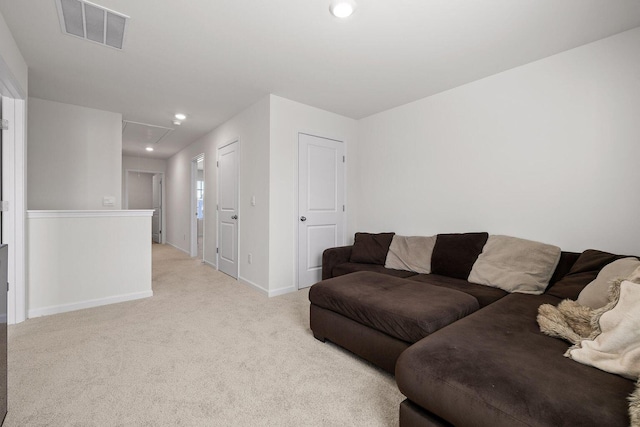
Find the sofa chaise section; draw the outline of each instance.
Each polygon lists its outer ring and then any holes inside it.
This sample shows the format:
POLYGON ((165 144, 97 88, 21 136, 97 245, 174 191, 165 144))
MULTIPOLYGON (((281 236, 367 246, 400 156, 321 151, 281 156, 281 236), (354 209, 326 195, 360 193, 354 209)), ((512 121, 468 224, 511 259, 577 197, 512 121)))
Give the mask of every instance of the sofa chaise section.
POLYGON ((400 423, 402 427, 429 426, 628 426, 630 422, 626 399, 635 387, 635 381, 579 363, 564 356, 570 343, 543 334, 537 322, 538 309, 543 304, 558 305, 563 299, 578 300, 583 289, 598 277, 606 265, 625 257, 595 250, 586 250, 581 254, 563 253, 550 287, 541 295, 512 294, 468 316, 414 344, 399 357, 396 367, 396 380, 400 390, 407 398, 400 406, 400 423))
POLYGON ((315 337, 320 340, 328 339, 367 359, 393 374, 396 359, 400 353, 413 343, 477 310, 479 306, 477 299, 467 293, 441 286, 432 286, 419 282, 367 271, 362 271, 322 281, 311 288, 309 294, 311 305, 310 323, 315 337))
POLYGON ((400 423, 402 427, 438 425, 503 427, 526 426, 629 426, 626 397, 635 389, 633 381, 576 362, 563 356, 568 346, 566 342, 542 334, 536 322, 537 308, 544 303, 557 304, 561 299, 548 295, 539 296, 512 294, 433 334, 409 348, 399 356, 396 368, 396 379, 399 389, 408 399, 400 408, 400 423))

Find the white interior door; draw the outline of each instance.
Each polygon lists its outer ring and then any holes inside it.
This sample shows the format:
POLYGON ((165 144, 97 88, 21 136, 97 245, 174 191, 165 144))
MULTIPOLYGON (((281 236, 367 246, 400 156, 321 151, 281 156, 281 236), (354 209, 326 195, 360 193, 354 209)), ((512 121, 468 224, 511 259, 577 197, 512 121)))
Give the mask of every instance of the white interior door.
POLYGON ((234 278, 238 278, 238 196, 239 160, 238 143, 237 141, 218 149, 217 171, 218 175, 218 269, 234 278))
POLYGON ((152 238, 153 242, 157 243, 161 243, 161 237, 162 229, 161 231, 162 217, 162 174, 154 174, 152 178, 152 197, 153 211, 154 209, 152 220, 152 238))
POLYGON ((308 287, 321 280, 322 254, 325 249, 343 244, 344 234, 344 144, 340 141, 299 133, 299 164, 298 267, 298 288, 308 287))

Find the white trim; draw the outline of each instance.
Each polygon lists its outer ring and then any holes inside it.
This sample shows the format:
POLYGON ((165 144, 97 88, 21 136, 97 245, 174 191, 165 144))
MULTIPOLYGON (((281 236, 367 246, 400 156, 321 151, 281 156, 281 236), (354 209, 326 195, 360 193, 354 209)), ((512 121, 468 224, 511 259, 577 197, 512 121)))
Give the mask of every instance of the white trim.
POLYGON ((175 244, 168 241, 167 240, 166 244, 190 256, 189 251, 188 251, 180 247, 175 244))
POLYGON ((120 295, 71 303, 34 309, 30 309, 28 313, 29 318, 39 317, 43 316, 56 314, 83 309, 90 308, 117 303, 152 297, 154 292, 150 290, 151 291, 146 291, 120 295))
POLYGON ((3 97, 2 102, 3 118, 9 120, 9 130, 2 131, 3 145, 2 168, 3 178, 2 182, 4 200, 9 202, 9 211, 3 214, 3 239, 9 246, 8 275, 9 288, 8 297, 8 320, 10 324, 23 322, 26 318, 26 234, 25 213, 26 203, 25 199, 26 193, 25 179, 26 171, 25 142, 26 122, 26 105, 24 100, 3 97))
POLYGON ((31 219, 48 218, 85 218, 108 217, 149 217, 153 215, 153 210, 29 210, 27 213, 27 218, 31 219))
POLYGON ((15 316, 13 320, 16 324, 27 319, 27 269, 26 224, 26 211, 27 207, 26 190, 27 157, 26 148, 27 138, 26 101, 15 99, 14 133, 15 175, 15 236, 15 296, 15 316))
POLYGON ((266 296, 269 296, 269 292, 268 290, 253 282, 247 279, 240 277, 237 278, 238 282, 242 284, 250 287, 256 290, 262 294, 266 296))
POLYGON ((217 265, 209 261, 205 260, 203 260, 203 263, 217 270, 217 265))
POLYGON ((243 277, 238 277, 238 282, 249 287, 250 287, 264 295, 270 298, 275 297, 289 293, 297 291, 296 287, 293 286, 285 288, 281 288, 273 290, 268 290, 257 284, 243 277))
POLYGON ((295 286, 291 286, 291 287, 275 289, 276 290, 269 290, 268 295, 271 299, 271 297, 275 297, 294 292, 298 290, 295 286))
MULTIPOLYGON (((198 239, 197 230, 197 218, 196 216, 197 212, 196 208, 197 202, 197 192, 196 187, 198 171, 197 166, 198 162, 203 161, 203 180, 206 176, 205 153, 200 153, 191 159, 191 164, 190 185, 191 189, 190 194, 190 202, 191 206, 190 213, 190 248, 189 253, 190 257, 197 257, 198 255, 197 243, 198 239)), ((205 227, 206 221, 203 216, 203 255, 202 260, 204 260, 205 232, 205 227)), ((205 201, 206 196, 203 192, 203 205, 205 201)), ((206 192, 206 185, 205 187, 205 194, 206 192)))

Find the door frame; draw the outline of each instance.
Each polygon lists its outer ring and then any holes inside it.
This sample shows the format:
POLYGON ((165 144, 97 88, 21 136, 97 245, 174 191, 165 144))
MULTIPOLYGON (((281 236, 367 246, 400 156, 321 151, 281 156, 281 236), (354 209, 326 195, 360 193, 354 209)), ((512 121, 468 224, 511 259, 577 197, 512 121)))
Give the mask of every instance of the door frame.
POLYGON ((20 94, 11 91, 11 82, 2 71, 2 59, 0 56, 0 93, 3 97, 2 104, 3 118, 9 121, 8 130, 1 131, 3 140, 2 173, 3 198, 10 203, 7 211, 3 213, 3 241, 9 245, 8 276, 9 287, 8 296, 8 323, 13 324, 25 321, 27 316, 27 307, 26 256, 27 252, 26 229, 26 213, 27 209, 26 196, 26 100, 18 98, 20 94))
POLYGON ((162 171, 149 170, 137 169, 125 169, 124 176, 124 187, 122 205, 124 210, 128 210, 128 199, 129 185, 128 178, 129 172, 138 173, 160 174, 162 182, 161 203, 161 244, 166 244, 166 238, 165 203, 166 198, 165 196, 166 192, 165 191, 165 173, 162 171))
POLYGON ((299 275, 299 219, 300 215, 299 210, 299 180, 300 176, 299 157, 300 134, 304 134, 310 136, 341 142, 343 144, 345 160, 343 170, 343 185, 344 203, 345 209, 342 214, 343 226, 343 233, 341 245, 345 245, 347 237, 347 214, 349 210, 347 187, 347 175, 348 161, 347 138, 337 135, 330 134, 329 132, 321 132, 314 130, 307 130, 301 129, 296 132, 295 156, 296 160, 295 165, 294 194, 294 210, 293 214, 294 240, 294 246, 295 250, 294 255, 293 283, 296 290, 300 290, 299 275))
MULTIPOLYGON (((12 68, 0 54, 0 96, 3 96, 3 117, 10 121, 9 130, 3 131, 3 162, 2 175, 3 197, 10 202, 8 211, 3 217, 3 238, 9 245, 8 279, 9 283, 8 302, 8 324, 22 323, 27 317, 27 275, 26 270, 27 248, 26 219, 27 204, 26 199, 26 172, 27 90, 15 76, 12 68), (5 107, 5 101, 11 104, 11 108, 5 107)), ((19 59, 23 57, 17 49, 19 59)))
MULTIPOLYGON (((241 172, 241 143, 240 138, 234 138, 224 143, 221 143, 216 146, 216 212, 215 218, 216 242, 216 269, 219 270, 219 250, 220 245, 219 238, 220 235, 219 230, 219 195, 220 193, 219 188, 220 184, 218 163, 219 159, 219 150, 235 143, 237 144, 237 209, 239 219, 242 219, 242 214, 240 204, 241 172)), ((240 241, 241 221, 237 221, 236 225, 237 229, 236 254, 236 258, 238 261, 238 270, 236 280, 239 280, 241 276, 240 249, 240 241)))
MULTIPOLYGON (((191 257, 197 257, 198 253, 197 242, 198 238, 197 233, 197 220, 196 216, 197 212, 196 208, 197 198, 196 190, 197 174, 197 164, 201 159, 203 163, 203 182, 206 177, 205 153, 204 152, 198 154, 191 159, 191 165, 190 184, 191 188, 190 195, 190 254, 191 257)), ((203 218, 203 239, 202 260, 204 263, 205 253, 206 214, 206 209, 203 218)), ((206 183, 205 186, 205 190, 203 193, 203 206, 206 199, 206 183)))

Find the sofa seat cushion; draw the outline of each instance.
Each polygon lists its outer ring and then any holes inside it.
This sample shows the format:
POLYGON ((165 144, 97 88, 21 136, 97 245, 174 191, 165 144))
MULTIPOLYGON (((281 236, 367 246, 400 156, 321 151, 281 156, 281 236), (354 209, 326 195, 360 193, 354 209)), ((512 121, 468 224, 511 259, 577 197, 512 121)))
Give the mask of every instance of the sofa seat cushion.
POLYGON ((335 266, 332 272, 332 277, 335 277, 360 271, 367 271, 379 273, 402 278, 410 277, 416 275, 416 273, 410 271, 390 269, 381 265, 346 262, 348 263, 342 263, 335 266))
POLYGON ((483 307, 494 302, 507 295, 506 291, 500 289, 478 284, 471 283, 465 280, 432 274, 420 274, 409 278, 410 280, 417 281, 431 285, 443 287, 463 292, 468 294, 476 298, 480 307, 483 307))
POLYGON ((537 309, 542 303, 557 304, 560 300, 547 294, 539 296, 512 294, 416 343, 401 354, 396 365, 396 378, 400 391, 416 404, 455 425, 494 426, 628 426, 627 396, 635 389, 633 381, 581 364, 563 356, 569 344, 561 340, 542 335, 536 322, 537 309))
POLYGON ((460 319, 477 310, 479 306, 475 298, 462 292, 446 288, 426 285, 422 283, 371 272, 358 272, 322 281, 312 286, 309 293, 311 303, 344 316, 355 321, 408 343, 412 343, 460 319))

